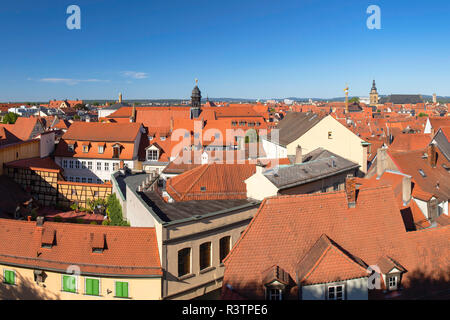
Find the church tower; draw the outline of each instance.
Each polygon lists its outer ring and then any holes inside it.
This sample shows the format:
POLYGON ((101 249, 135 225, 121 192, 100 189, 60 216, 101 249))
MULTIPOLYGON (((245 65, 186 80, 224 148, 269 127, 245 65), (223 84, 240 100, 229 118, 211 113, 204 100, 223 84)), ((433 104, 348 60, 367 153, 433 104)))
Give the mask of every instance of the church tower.
POLYGON ((370 93, 370 106, 377 105, 379 101, 379 98, 376 86, 375 80, 373 80, 373 84, 370 93))
POLYGON ((201 112, 201 92, 199 88, 198 87, 198 81, 196 78, 196 84, 192 91, 191 100, 191 118, 193 119, 198 118, 201 112))

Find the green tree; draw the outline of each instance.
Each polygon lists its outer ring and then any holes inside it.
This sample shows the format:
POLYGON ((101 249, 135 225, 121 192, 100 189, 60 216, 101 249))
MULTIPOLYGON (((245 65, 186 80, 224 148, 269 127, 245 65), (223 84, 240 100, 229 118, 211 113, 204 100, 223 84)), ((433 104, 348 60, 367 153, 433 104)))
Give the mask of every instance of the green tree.
POLYGON ((108 217, 109 221, 108 225, 119 226, 129 226, 128 222, 123 220, 122 209, 120 203, 115 194, 112 194, 108 196, 107 201, 107 206, 106 210, 108 217))
POLYGON ((18 117, 18 115, 14 113, 10 112, 8 112, 4 117, 2 122, 4 123, 2 124, 14 124, 16 121, 18 117))
POLYGON ((73 117, 74 120, 80 120, 81 119, 79 115, 77 114, 76 113, 73 117))
POLYGON ((85 104, 78 103, 80 104, 76 104, 74 107, 74 109, 79 110, 88 110, 88 109, 85 104))
POLYGON ((349 102, 350 103, 359 103, 360 101, 358 97, 354 97, 350 99, 349 102))
POLYGON ((425 113, 422 112, 418 114, 418 117, 425 117, 429 116, 425 113))

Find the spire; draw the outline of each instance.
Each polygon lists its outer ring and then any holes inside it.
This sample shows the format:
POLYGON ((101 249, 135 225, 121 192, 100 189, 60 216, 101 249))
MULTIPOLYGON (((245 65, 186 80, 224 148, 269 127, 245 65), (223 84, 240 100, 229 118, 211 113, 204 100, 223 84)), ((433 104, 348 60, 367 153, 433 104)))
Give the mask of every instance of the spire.
POLYGON ((377 90, 375 80, 373 80, 372 90, 376 91, 377 90))

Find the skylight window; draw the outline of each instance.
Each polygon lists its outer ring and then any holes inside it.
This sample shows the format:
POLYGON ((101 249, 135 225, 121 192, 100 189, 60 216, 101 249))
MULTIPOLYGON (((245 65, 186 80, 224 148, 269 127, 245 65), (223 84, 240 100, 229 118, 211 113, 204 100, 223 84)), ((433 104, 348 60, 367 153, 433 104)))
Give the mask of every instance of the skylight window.
POLYGON ((204 186, 203 186, 199 189, 202 191, 206 191, 206 187, 204 186))
POLYGON ((422 177, 425 178, 427 177, 425 173, 422 169, 419 169, 419 172, 422 177))

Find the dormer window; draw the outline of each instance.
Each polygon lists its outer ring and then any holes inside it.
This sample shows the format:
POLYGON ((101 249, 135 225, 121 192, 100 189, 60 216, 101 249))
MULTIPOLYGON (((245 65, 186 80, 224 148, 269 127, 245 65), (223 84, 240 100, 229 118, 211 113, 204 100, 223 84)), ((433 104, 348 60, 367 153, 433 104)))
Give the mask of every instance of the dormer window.
POLYGON ((270 289, 266 289, 268 290, 267 295, 268 293, 268 300, 282 300, 282 290, 280 289, 272 288, 270 289))
POLYGON ((92 253, 103 253, 106 247, 106 234, 95 233, 91 233, 90 235, 91 243, 92 253))
POLYGON ((68 144, 68 151, 70 152, 74 152, 74 144, 68 144))
POLYGON ((165 141, 166 140, 166 136, 161 136, 160 139, 161 141, 165 141))
POLYGON ((158 150, 147 150, 147 161, 158 161, 159 157, 159 154, 158 150))
POLYGON ((82 148, 83 153, 88 153, 89 149, 89 146, 87 145, 83 145, 82 148))
POLYGON ((419 171, 420 175, 424 178, 428 177, 427 176, 423 170, 421 169, 419 169, 419 171))
POLYGON ((113 146, 113 158, 119 158, 120 154, 120 152, 121 146, 117 144, 113 146))
POLYGON ((99 154, 103 154, 104 152, 104 146, 102 145, 100 146, 98 146, 98 152, 99 154))

